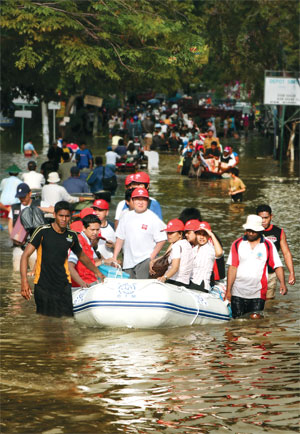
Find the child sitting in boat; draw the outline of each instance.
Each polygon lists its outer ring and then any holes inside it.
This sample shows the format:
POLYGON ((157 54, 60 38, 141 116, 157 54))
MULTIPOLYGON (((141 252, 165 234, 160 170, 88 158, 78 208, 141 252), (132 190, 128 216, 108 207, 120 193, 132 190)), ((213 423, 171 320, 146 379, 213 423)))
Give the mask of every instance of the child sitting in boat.
POLYGON ((191 281, 189 288, 199 290, 205 292, 209 292, 210 288, 210 282, 214 264, 216 258, 219 258, 223 256, 223 250, 218 240, 212 231, 210 225, 206 222, 199 222, 198 228, 193 226, 193 229, 196 235, 197 245, 192 249, 193 253, 193 259, 191 281))
MULTIPOLYGON (((164 275, 157 279, 163 283, 167 282, 179 286, 189 286, 190 278, 192 271, 192 247, 188 241, 184 237, 184 223, 178 219, 174 219, 169 221, 165 230, 166 231, 169 244, 166 254, 169 253, 168 260, 169 265, 167 270, 164 275)), ((153 274, 152 267, 158 258, 150 263, 150 274, 153 274)))

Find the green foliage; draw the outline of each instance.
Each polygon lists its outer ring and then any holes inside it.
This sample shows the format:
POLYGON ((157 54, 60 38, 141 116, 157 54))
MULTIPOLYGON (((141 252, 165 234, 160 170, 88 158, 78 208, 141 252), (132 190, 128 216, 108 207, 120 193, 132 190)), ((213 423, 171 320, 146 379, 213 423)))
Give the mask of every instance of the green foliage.
POLYGON ((93 86, 99 94, 104 94, 107 88, 118 90, 121 83, 122 90, 126 90, 128 82, 138 82, 153 86, 153 80, 159 83, 161 80, 171 85, 180 82, 180 78, 186 72, 198 69, 196 58, 189 50, 195 40, 199 41, 199 46, 203 46, 203 42, 199 35, 199 25, 193 12, 192 0, 181 1, 171 0, 89 0, 82 1, 60 0, 45 1, 22 0, 2 0, 1 26, 2 30, 2 45, 11 55, 2 59, 5 86, 4 92, 16 87, 21 88, 27 76, 29 80, 28 87, 36 86, 36 92, 44 99, 49 89, 63 89, 66 94, 93 86), (170 57, 176 56, 176 64, 169 63, 170 57))
POLYGON ((205 27, 206 31, 205 38, 210 47, 210 60, 204 72, 203 78, 209 86, 216 88, 218 84, 222 85, 237 80, 245 84, 248 90, 251 90, 253 99, 262 99, 263 94, 264 76, 265 70, 276 70, 299 71, 299 2, 295 0, 225 0, 219 1, 208 0, 197 2, 197 13, 204 13, 206 21, 205 27))

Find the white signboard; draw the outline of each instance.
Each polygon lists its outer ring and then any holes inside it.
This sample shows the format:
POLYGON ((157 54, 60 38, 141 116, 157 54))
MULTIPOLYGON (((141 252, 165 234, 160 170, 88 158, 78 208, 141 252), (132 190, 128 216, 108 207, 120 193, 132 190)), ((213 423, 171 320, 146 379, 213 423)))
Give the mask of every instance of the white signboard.
POLYGON ((32 111, 30 110, 18 110, 14 112, 14 117, 27 118, 31 118, 32 116, 32 111))
POLYGON ((291 106, 296 105, 300 105, 300 79, 293 78, 279 77, 265 77, 264 104, 271 105, 289 105, 291 106))
POLYGON ((58 110, 62 107, 61 106, 60 102, 50 101, 48 104, 48 109, 51 110, 58 110))
POLYGON ((103 98, 95 97, 96 96, 85 95, 84 100, 84 104, 87 105, 91 105, 99 107, 101 107, 103 102, 103 98))

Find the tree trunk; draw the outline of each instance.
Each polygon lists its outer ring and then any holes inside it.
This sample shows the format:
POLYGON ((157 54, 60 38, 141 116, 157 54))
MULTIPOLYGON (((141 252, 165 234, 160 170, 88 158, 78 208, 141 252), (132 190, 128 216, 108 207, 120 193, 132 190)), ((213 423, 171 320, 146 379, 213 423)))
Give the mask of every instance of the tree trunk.
POLYGON ((42 154, 47 154, 49 147, 50 142, 49 131, 49 123, 48 110, 47 103, 43 101, 41 103, 42 123, 43 144, 43 146, 42 154))
POLYGON ((71 95, 66 105, 65 112, 65 116, 69 116, 70 115, 71 109, 72 107, 75 102, 76 98, 82 96, 81 92, 80 94, 77 94, 71 95))
POLYGON ((92 134, 94 138, 95 137, 98 135, 98 123, 99 125, 98 112, 99 111, 98 107, 95 107, 94 116, 93 126, 93 130, 92 134))

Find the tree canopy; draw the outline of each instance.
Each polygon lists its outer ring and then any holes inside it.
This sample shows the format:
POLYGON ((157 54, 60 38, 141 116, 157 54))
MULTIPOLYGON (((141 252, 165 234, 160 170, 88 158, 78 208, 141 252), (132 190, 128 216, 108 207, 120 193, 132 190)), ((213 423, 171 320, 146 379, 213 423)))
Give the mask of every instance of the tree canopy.
POLYGON ((179 85, 184 71, 198 68, 196 59, 189 47, 203 45, 199 35, 199 25, 193 12, 193 0, 182 1, 170 0, 52 0, 48 1, 20 0, 3 0, 1 20, 2 32, 2 66, 3 90, 7 92, 17 88, 28 93, 33 92, 45 98, 59 88, 69 94, 88 88, 97 89, 99 94, 114 91, 120 87, 126 91, 128 81, 132 85, 161 82, 175 87, 179 85))
POLYGON ((224 84, 236 80, 246 85, 247 89, 252 92, 253 99, 261 99, 263 95, 264 79, 264 70, 287 71, 299 71, 299 19, 300 3, 296 0, 246 0, 242 1, 236 0, 206 0, 204 1, 195 1, 197 13, 205 11, 205 32, 203 36, 209 45, 210 57, 208 65, 204 69, 202 78, 207 84, 215 88, 219 85, 224 89, 224 84))
POLYGON ((299 15, 300 5, 297 0, 93 0, 2 0, 1 23, 2 30, 1 39, 2 105, 8 104, 18 91, 30 95, 35 94, 46 101, 54 98, 59 89, 67 96, 85 92, 104 97, 110 93, 122 93, 149 88, 159 91, 170 91, 188 84, 202 83, 204 87, 224 90, 224 85, 237 80, 251 90, 253 98, 261 98, 263 93, 264 70, 299 70, 299 15))

